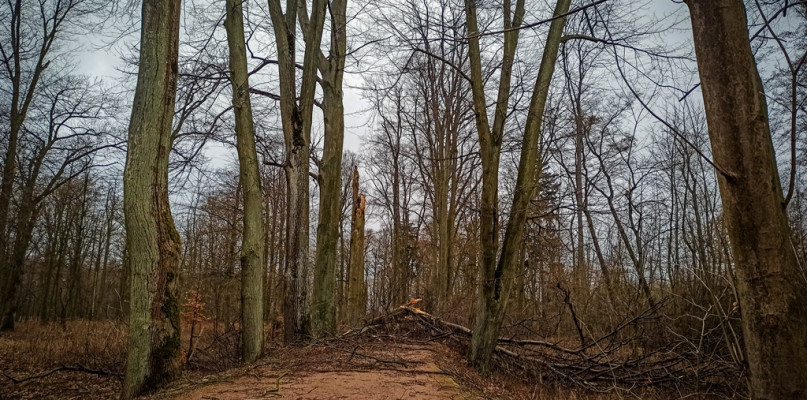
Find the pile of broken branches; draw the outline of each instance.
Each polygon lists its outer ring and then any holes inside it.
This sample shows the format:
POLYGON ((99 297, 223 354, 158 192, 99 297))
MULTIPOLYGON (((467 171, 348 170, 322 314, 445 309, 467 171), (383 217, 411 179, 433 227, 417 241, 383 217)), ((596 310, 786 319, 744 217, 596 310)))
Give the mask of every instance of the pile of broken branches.
MULTIPOLYGON (((495 361, 500 367, 519 372, 522 376, 539 380, 572 384, 596 391, 619 389, 630 390, 637 387, 659 386, 674 389, 697 387, 700 392, 721 392, 732 391, 729 382, 738 382, 739 370, 730 362, 721 362, 711 358, 701 356, 680 342, 672 342, 658 348, 648 349, 638 344, 638 334, 626 334, 627 328, 636 325, 650 316, 653 310, 648 310, 621 323, 613 331, 577 348, 569 348, 548 341, 501 338, 495 350, 495 361)), ((467 348, 472 332, 469 328, 449 322, 411 306, 400 306, 390 313, 368 321, 363 328, 350 331, 344 335, 376 335, 382 330, 424 335, 427 341, 441 341, 467 348)))

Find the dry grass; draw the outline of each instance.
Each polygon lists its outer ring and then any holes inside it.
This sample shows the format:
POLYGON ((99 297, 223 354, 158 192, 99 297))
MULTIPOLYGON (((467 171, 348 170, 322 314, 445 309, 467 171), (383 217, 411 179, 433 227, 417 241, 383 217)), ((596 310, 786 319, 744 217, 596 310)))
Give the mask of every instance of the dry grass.
MULTIPOLYGON (((36 321, 23 321, 18 323, 15 331, 0 334, 0 399, 117 399, 125 366, 126 344, 126 327, 123 323, 112 321, 87 321, 79 320, 62 323, 43 323, 36 321), (64 367, 75 370, 52 371, 64 367), (13 379, 21 380, 33 378, 16 384, 13 379)), ((217 334, 208 323, 199 338, 196 355, 186 367, 189 375, 194 376, 231 368, 237 364, 238 333, 217 334)), ((183 326, 183 350, 187 350, 190 329, 183 326)))
MULTIPOLYGON (((18 324, 18 331, 0 334, 0 372, 17 380, 43 374, 63 366, 106 372, 110 375, 63 370, 17 384, 7 377, 0 375, 0 399, 117 399, 125 361, 126 347, 125 324, 108 321, 71 321, 64 324, 44 324, 34 321, 25 321, 18 324)), ((651 399, 669 399, 682 397, 677 393, 659 393, 650 388, 615 389, 604 394, 550 383, 527 382, 516 373, 503 369, 489 377, 483 377, 466 365, 462 349, 444 347, 434 355, 437 365, 463 386, 485 398, 497 399, 584 400, 651 399)), ((349 351, 359 346, 366 351, 383 351, 392 341, 413 344, 424 342, 416 338, 393 337, 379 338, 355 338, 303 347, 270 346, 266 352, 267 356, 256 364, 271 365, 279 370, 303 370, 317 368, 343 368, 345 359, 350 358, 349 364, 356 368, 360 358, 350 357, 349 351)), ((250 374, 250 366, 237 368, 238 332, 220 333, 207 324, 202 332, 196 354, 186 368, 183 382, 208 381, 213 374, 231 376, 250 374)), ((187 350, 189 329, 183 326, 185 335, 183 349, 187 350)))
POLYGON ((35 321, 22 321, 17 326, 17 331, 0 334, 0 372, 17 380, 46 373, 62 366, 73 367, 109 373, 105 375, 75 371, 57 371, 38 379, 32 379, 16 384, 6 376, 0 376, 0 399, 91 399, 116 398, 120 388, 120 375, 123 371, 126 344, 122 325, 108 321, 70 321, 63 325, 56 323, 43 324, 35 321))

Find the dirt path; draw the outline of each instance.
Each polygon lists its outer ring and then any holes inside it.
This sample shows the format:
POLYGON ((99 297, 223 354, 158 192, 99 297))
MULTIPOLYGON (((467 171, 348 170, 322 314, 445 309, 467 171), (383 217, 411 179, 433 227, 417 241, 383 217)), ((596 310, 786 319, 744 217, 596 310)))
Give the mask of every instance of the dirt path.
POLYGON ((436 344, 423 345, 387 344, 383 346, 357 346, 351 350, 342 348, 326 348, 309 350, 305 357, 314 359, 295 366, 291 359, 285 365, 269 364, 255 367, 239 376, 211 379, 207 382, 201 382, 197 387, 173 396, 172 399, 211 400, 257 399, 437 399, 478 399, 483 398, 456 383, 451 373, 437 365, 443 364, 444 346, 436 344))

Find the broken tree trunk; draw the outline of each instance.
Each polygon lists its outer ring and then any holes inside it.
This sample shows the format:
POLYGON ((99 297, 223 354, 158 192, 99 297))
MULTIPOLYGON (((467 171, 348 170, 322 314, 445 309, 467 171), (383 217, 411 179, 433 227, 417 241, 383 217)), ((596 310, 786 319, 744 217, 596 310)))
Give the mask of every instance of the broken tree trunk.
POLYGON ((354 166, 352 187, 353 197, 353 207, 351 227, 350 252, 349 275, 348 302, 348 322, 350 326, 355 326, 361 323, 365 315, 367 298, 367 291, 364 276, 364 268, 365 256, 364 252, 365 240, 365 218, 366 200, 364 195, 359 193, 359 175, 358 168, 354 166))

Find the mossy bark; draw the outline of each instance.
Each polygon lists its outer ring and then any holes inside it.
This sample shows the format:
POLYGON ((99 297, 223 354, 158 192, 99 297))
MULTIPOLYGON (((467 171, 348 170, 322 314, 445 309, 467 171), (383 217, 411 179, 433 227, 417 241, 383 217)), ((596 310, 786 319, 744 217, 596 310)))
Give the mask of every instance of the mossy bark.
POLYGON ((314 336, 331 336, 335 334, 336 326, 335 287, 338 255, 339 225, 341 214, 341 174, 344 133, 344 112, 342 87, 346 52, 346 10, 347 0, 333 0, 330 5, 331 23, 330 49, 328 58, 319 53, 319 67, 322 77, 324 133, 323 155, 320 170, 320 191, 319 220, 317 228, 317 244, 315 256, 315 263, 312 322, 314 336))
POLYGON ((129 295, 129 344, 126 370, 121 398, 128 399, 177 378, 181 371, 179 304, 177 292, 180 240, 171 215, 168 198, 168 161, 172 143, 171 133, 176 91, 179 28, 181 0, 144 0, 142 8, 141 41, 138 78, 130 121, 127 159, 124 174, 124 207, 129 295))
POLYGON ((235 116, 236 146, 239 162, 239 178, 242 191, 244 208, 243 221, 243 233, 241 249, 241 310, 242 328, 241 355, 244 362, 253 362, 262 354, 263 332, 263 315, 264 235, 263 200, 260 175, 255 140, 255 131, 250 99, 242 5, 241 0, 227 0, 225 25, 229 48, 229 60, 233 98, 232 102, 235 116))
MULTIPOLYGON (((538 147, 544 110, 552 77, 554 73, 561 38, 566 20, 566 16, 557 18, 551 22, 538 74, 532 95, 524 133, 512 206, 501 248, 501 255, 497 258, 498 204, 498 177, 500 150, 512 68, 512 61, 517 43, 518 31, 509 28, 518 27, 524 12, 524 2, 518 0, 512 22, 509 1, 505 7, 505 26, 506 32, 502 76, 508 78, 502 80, 499 89, 499 102, 496 109, 493 129, 487 124, 487 110, 481 78, 481 60, 478 36, 470 40, 470 47, 472 80, 479 78, 479 82, 472 82, 477 125, 479 132, 483 168, 482 177, 483 182, 480 217, 482 258, 481 291, 475 317, 475 328, 472 337, 469 356, 472 364, 484 373, 489 372, 490 362, 509 299, 508 283, 513 277, 519 258, 527 208, 535 193, 538 159, 538 147)), ((469 23, 469 36, 478 33, 474 0, 466 0, 466 13, 469 23)), ((555 17, 566 14, 570 7, 571 0, 558 0, 554 12, 555 17)))

